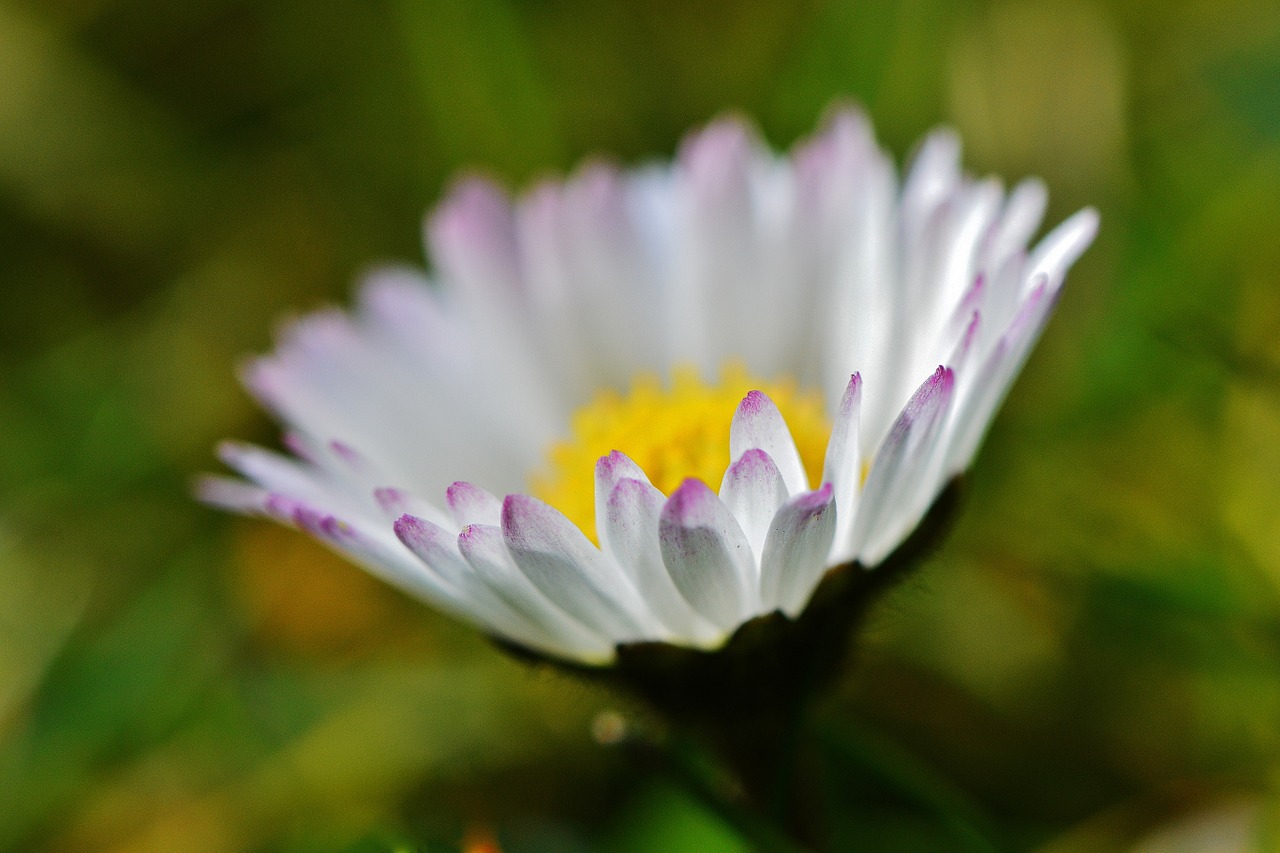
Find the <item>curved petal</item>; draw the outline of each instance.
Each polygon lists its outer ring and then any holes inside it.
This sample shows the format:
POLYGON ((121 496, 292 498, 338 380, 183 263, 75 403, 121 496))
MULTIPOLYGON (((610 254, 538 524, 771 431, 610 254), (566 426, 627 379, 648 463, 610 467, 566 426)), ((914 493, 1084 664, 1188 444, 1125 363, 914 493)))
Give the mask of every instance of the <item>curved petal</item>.
POLYGON ((838 512, 831 483, 818 490, 796 496, 779 509, 772 522, 764 548, 761 570, 761 592, 763 607, 767 610, 780 607, 787 616, 795 617, 802 611, 818 582, 828 567, 827 558, 836 530, 838 512))
POLYGON ((940 367, 920 387, 899 416, 877 453, 864 488, 852 536, 855 551, 864 565, 873 566, 879 563, 914 525, 927 507, 918 507, 918 495, 932 496, 935 484, 922 482, 921 476, 929 465, 952 399, 954 376, 950 368, 940 367))
POLYGON ((618 550, 610 547, 608 517, 610 512, 609 505, 614 488, 625 478, 648 484, 650 482, 644 471, 633 461, 621 452, 615 450, 598 460, 595 469, 594 493, 596 529, 602 550, 609 552, 618 550))
POLYGON ((524 575, 551 600, 580 621, 617 642, 632 640, 651 635, 658 623, 644 606, 628 579, 615 563, 603 555, 569 519, 543 502, 526 495, 510 495, 504 500, 502 512, 502 534, 511 557, 524 575))
POLYGON ((1060 224, 1041 240, 1031 255, 1027 281, 1033 281, 1041 275, 1048 277, 1051 287, 1056 289, 1062 282, 1068 269, 1091 244, 1097 232, 1099 217, 1097 211, 1091 208, 1084 208, 1060 224))
POLYGON ((515 563, 506 547, 501 528, 487 525, 471 525, 463 529, 457 540, 458 548, 470 567, 511 607, 530 621, 569 644, 597 650, 608 649, 610 655, 615 641, 611 634, 581 620, 533 584, 515 563))
POLYGON ((755 565, 759 564, 771 521, 778 509, 787 499, 788 491, 777 466, 764 450, 753 448, 743 453, 725 472, 719 492, 720 499, 737 520, 751 547, 755 565))
POLYGON ((1050 282, 1042 280, 1023 301, 1014 319, 984 362, 975 366, 973 381, 967 384, 968 392, 960 402, 954 417, 948 442, 946 469, 949 474, 964 470, 973 458, 994 416, 995 411, 1007 394, 1056 304, 1059 291, 1050 289, 1050 282))
POLYGON ((606 550, 627 573, 641 596, 657 618, 673 636, 706 642, 715 638, 718 632, 693 609, 677 588, 664 563, 659 534, 661 512, 667 498, 649 483, 626 477, 615 484, 605 504, 604 516, 599 528, 606 550))
POLYGON ((443 579, 458 594, 460 610, 488 631, 509 637, 530 647, 569 657, 593 660, 607 659, 613 651, 609 645, 582 632, 578 637, 559 620, 538 621, 513 607, 470 566, 458 548, 456 536, 424 519, 406 514, 397 519, 393 529, 401 542, 430 569, 443 579))
POLYGON ((698 612, 724 631, 730 630, 750 614, 758 601, 754 586, 755 567, 749 544, 737 522, 717 496, 701 481, 691 478, 684 481, 663 507, 660 518, 659 533, 663 561, 676 586, 684 597, 698 612))
POLYGON ((472 524, 481 524, 496 526, 501 524, 502 502, 483 488, 464 481, 456 481, 449 486, 446 492, 446 500, 451 516, 460 528, 472 524))
POLYGON ((775 462, 790 495, 807 490, 807 476, 795 442, 778 408, 768 396, 754 389, 739 404, 730 426, 730 458, 737 461, 747 450, 761 449, 775 462))
POLYGON ((823 479, 832 486, 833 497, 839 510, 830 559, 836 563, 852 560, 856 556, 850 541, 862 483, 862 466, 859 442, 859 429, 862 383, 860 374, 856 373, 851 376, 838 407, 825 455, 823 479))

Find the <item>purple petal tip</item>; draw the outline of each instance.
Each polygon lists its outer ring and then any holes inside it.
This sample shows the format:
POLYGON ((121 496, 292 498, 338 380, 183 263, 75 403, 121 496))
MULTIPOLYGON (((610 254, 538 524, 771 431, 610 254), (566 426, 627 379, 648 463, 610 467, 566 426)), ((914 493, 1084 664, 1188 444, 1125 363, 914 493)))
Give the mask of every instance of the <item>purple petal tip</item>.
POLYGON ((334 542, 353 542, 360 539, 356 529, 348 523, 339 519, 332 515, 328 515, 321 519, 320 526, 321 531, 334 542))
POLYGON ((531 515, 539 514, 546 509, 550 509, 544 503, 533 497, 521 494, 510 494, 505 497, 502 503, 501 520, 501 527, 504 534, 510 537, 519 536, 531 519, 531 515))
POLYGON ((402 541, 408 536, 410 536, 422 529, 422 520, 410 514, 406 513, 399 516, 393 524, 393 529, 396 534, 402 541))
POLYGON ((403 507, 407 501, 407 497, 406 493, 399 489, 390 487, 381 487, 375 489, 373 493, 374 499, 385 512, 393 512, 399 508, 403 507))
POLYGON ((700 479, 691 477, 684 480, 667 501, 661 513, 661 521, 671 523, 683 526, 693 526, 710 521, 713 504, 718 499, 715 493, 700 479))
POLYGON ((752 448, 745 451, 729 468, 729 474, 736 477, 760 477, 771 471, 774 477, 779 476, 777 466, 772 457, 765 450, 758 448, 752 448))
POLYGON ((352 465, 360 465, 363 461, 363 457, 351 446, 339 440, 331 440, 328 444, 329 448, 334 454, 345 462, 352 465))
POLYGON ((601 457, 597 460, 596 467, 597 474, 610 479, 617 469, 625 465, 631 461, 624 454, 617 450, 612 450, 606 455, 601 457))
POLYGON ((302 505, 298 501, 280 493, 271 493, 266 496, 263 506, 266 512, 273 517, 282 521, 290 521, 296 523, 297 513, 302 509, 302 505))
POLYGON ((396 536, 402 544, 414 551, 420 551, 430 546, 440 534, 440 529, 428 521, 408 513, 403 513, 393 524, 393 530, 396 536))
POLYGON ((834 492, 832 483, 828 482, 822 485, 818 490, 802 494, 796 499, 800 505, 810 510, 816 510, 830 503, 834 492))
POLYGON ((325 517, 322 513, 310 507, 303 505, 294 505, 292 513, 292 520, 300 529, 317 536, 324 535, 323 524, 325 517))

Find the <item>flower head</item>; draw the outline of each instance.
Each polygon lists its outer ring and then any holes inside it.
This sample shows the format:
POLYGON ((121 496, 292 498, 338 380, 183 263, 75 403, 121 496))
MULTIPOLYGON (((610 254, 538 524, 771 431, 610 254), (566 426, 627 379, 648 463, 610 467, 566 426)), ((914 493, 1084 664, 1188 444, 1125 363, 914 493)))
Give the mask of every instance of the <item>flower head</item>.
POLYGON ((329 311, 291 323, 275 352, 248 365, 244 379, 251 392, 286 424, 290 456, 229 443, 221 454, 246 480, 206 479, 201 488, 206 501, 298 526, 404 590, 513 643, 576 662, 608 662, 621 644, 650 640, 713 649, 742 624, 762 614, 800 615, 827 569, 847 562, 876 567, 913 531, 946 483, 965 468, 1055 304, 1067 270, 1093 239, 1097 215, 1082 210, 1028 249, 1047 202, 1043 185, 1028 179, 1006 193, 998 181, 962 175, 956 136, 941 130, 926 138, 901 184, 862 115, 846 110, 788 156, 773 156, 740 121, 722 120, 688 138, 675 163, 628 170, 590 163, 565 182, 547 182, 514 201, 482 179, 464 180, 426 223, 434 276, 388 269, 369 276, 353 314, 329 311))

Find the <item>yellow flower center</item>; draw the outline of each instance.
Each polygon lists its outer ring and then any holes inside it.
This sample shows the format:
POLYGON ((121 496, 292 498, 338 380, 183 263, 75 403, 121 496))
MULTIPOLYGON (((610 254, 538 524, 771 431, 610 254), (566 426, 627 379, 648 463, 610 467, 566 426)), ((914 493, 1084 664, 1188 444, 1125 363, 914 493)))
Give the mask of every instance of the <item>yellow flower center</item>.
POLYGON ((667 386, 655 375, 647 374, 636 377, 628 394, 606 389, 575 412, 571 421, 571 437, 550 447, 547 467, 531 477, 530 492, 558 509, 594 539, 595 535, 594 472, 597 459, 615 450, 625 453, 645 471, 654 486, 669 496, 685 478, 696 477, 717 490, 730 461, 729 437, 731 418, 742 399, 750 390, 760 390, 778 406, 792 434, 812 485, 819 483, 831 427, 819 392, 799 389, 790 378, 762 383, 738 364, 724 366, 718 384, 706 384, 694 368, 676 368, 667 386))

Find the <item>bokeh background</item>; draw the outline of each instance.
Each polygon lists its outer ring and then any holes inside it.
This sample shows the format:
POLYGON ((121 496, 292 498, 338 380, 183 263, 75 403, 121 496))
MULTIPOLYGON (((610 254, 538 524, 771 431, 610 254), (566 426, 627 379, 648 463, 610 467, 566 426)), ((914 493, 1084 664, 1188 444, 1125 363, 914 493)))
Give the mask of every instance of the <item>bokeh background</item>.
POLYGON ((977 2, 806 0, 328 0, 0 0, 0 849, 7 851, 483 851, 496 837, 504 851, 738 851, 750 849, 722 812, 592 735, 648 724, 640 711, 599 690, 511 661, 473 634, 382 586, 296 533, 215 513, 189 500, 190 477, 217 466, 210 448, 225 435, 274 444, 274 429, 234 382, 235 364, 268 346, 282 316, 344 300, 360 270, 387 259, 421 263, 420 219, 458 169, 481 168, 517 188, 599 151, 633 162, 671 155, 685 130, 729 109, 751 114, 773 146, 788 147, 839 97, 863 103, 899 160, 927 128, 948 122, 963 132, 972 171, 1047 178, 1056 219, 1087 203, 1102 210, 1101 238, 1072 274, 1058 314, 991 433, 951 538, 919 575, 881 604, 861 638, 860 662, 819 710, 812 735, 824 748, 820 792, 843 850, 1264 850, 1280 772, 1280 5, 1271 0, 977 2))

